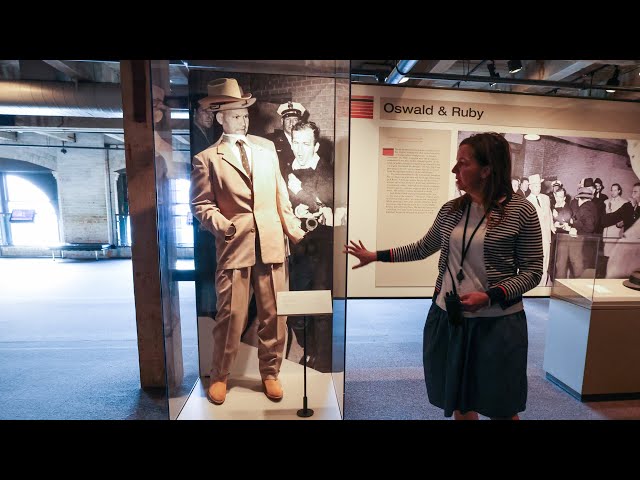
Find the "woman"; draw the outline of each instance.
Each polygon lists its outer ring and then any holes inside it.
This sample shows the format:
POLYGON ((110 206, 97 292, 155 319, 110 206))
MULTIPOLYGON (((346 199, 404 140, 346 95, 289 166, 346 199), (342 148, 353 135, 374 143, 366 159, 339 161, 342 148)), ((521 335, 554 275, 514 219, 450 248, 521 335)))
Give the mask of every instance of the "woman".
POLYGON ((458 189, 467 193, 443 205, 433 225, 422 239, 412 244, 383 251, 373 252, 352 241, 343 250, 361 260, 354 268, 359 268, 375 261, 397 262, 421 260, 440 250, 439 271, 432 304, 425 324, 423 340, 423 355, 425 379, 430 402, 444 410, 444 415, 458 419, 478 419, 478 413, 494 419, 518 419, 518 413, 525 410, 527 391, 526 365, 528 344, 526 319, 521 295, 539 284, 542 274, 543 255, 541 229, 535 208, 525 197, 514 194, 511 185, 511 156, 508 142, 498 133, 478 133, 461 141, 453 170, 458 189), (444 298, 451 292, 459 293, 463 312, 460 322, 450 323, 444 298))

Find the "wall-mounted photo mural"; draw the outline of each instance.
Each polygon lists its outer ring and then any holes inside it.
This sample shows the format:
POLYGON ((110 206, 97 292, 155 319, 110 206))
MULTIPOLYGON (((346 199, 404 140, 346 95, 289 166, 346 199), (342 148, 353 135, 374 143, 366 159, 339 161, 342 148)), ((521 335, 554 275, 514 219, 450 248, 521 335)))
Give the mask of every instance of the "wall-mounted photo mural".
MULTIPOLYGON (((551 286, 557 272, 559 278, 626 278, 640 263, 635 254, 635 249, 626 248, 627 240, 640 239, 631 227, 635 221, 633 214, 640 200, 640 180, 632 167, 630 152, 637 142, 619 139, 502 133, 510 144, 512 155, 512 185, 514 192, 525 197, 535 206, 540 222, 543 240, 543 277, 539 286, 551 286), (560 250, 556 252, 556 236, 565 234, 587 239, 580 244, 561 242, 560 250), (632 213, 621 220, 611 214, 620 210, 632 213)), ((459 131, 458 142, 477 132, 473 131, 459 131)))
MULTIPOLYGON (((212 198, 217 189, 192 178, 191 193, 192 203, 215 201, 226 222, 233 222, 238 230, 230 236, 218 229, 219 225, 208 221, 208 212, 194 218, 194 251, 196 274, 196 295, 198 316, 207 318, 214 331, 213 357, 201 348, 201 357, 208 363, 213 358, 213 372, 221 375, 217 363, 226 362, 218 353, 231 347, 222 345, 222 323, 238 323, 229 331, 237 333, 242 342, 258 348, 258 355, 262 356, 261 348, 274 340, 279 344, 287 337, 283 358, 303 363, 302 349, 305 317, 288 317, 287 334, 269 323, 276 306, 271 290, 241 284, 234 278, 225 284, 225 272, 232 268, 255 265, 252 259, 261 257, 266 263, 274 242, 285 249, 286 257, 283 265, 289 290, 333 290, 333 227, 346 223, 346 208, 335 208, 333 198, 334 190, 335 80, 326 78, 260 74, 234 74, 194 70, 190 72, 191 140, 192 165, 210 169, 205 183, 220 182, 220 188, 229 190, 231 184, 236 185, 227 199, 212 198), (304 232, 304 239, 296 244, 295 233, 271 236, 261 225, 266 203, 274 201, 266 192, 276 191, 277 183, 278 211, 288 201, 294 224, 304 232), (248 302, 232 303, 243 288, 250 288, 248 302), (230 217, 231 212, 245 212, 247 221, 230 217)), ((332 315, 316 315, 306 323, 307 366, 321 372, 332 371, 332 315)), ((212 334, 201 330, 202 339, 212 334)))

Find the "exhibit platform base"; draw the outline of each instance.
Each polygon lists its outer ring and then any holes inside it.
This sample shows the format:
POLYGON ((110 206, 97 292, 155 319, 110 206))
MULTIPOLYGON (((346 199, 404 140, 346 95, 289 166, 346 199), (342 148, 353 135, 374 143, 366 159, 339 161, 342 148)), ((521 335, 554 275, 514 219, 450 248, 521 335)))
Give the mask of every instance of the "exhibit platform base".
POLYGON ((548 373, 546 373, 546 378, 581 402, 613 401, 636 400, 640 399, 640 393, 605 394, 592 394, 582 395, 571 388, 567 385, 548 373))
POLYGON ((640 392, 640 306, 640 291, 624 287, 622 279, 594 279, 581 278, 558 280, 558 284, 550 298, 543 367, 548 379, 582 401, 635 399, 640 392))
POLYGON ((208 378, 198 380, 178 417, 178 420, 340 420, 341 416, 331 374, 318 372, 307 368, 307 399, 308 407, 314 410, 314 415, 307 418, 298 417, 297 412, 301 407, 304 392, 303 377, 303 366, 288 360, 283 360, 279 377, 284 390, 284 398, 278 402, 270 401, 263 392, 258 366, 257 348, 242 343, 238 355, 227 384, 227 395, 224 403, 220 405, 211 404, 206 397, 206 390, 208 386, 208 378))

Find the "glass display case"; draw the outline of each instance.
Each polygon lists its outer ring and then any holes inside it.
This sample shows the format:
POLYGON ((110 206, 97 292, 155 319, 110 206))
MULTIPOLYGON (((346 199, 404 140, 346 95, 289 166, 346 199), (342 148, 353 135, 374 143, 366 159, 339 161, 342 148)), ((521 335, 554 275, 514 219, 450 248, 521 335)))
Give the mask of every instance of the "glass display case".
POLYGON ((307 381, 309 406, 317 412, 314 418, 341 419, 343 414, 346 295, 346 257, 341 251, 346 240, 349 116, 349 61, 191 61, 188 67, 179 66, 181 82, 175 80, 177 67, 168 61, 151 62, 157 200, 164 329, 164 345, 171 419, 297 419, 296 410, 302 405, 303 373, 307 381), (283 281, 289 290, 331 290, 334 314, 287 318, 285 326, 269 327, 272 290, 279 292, 283 281), (285 392, 281 402, 273 403, 262 385, 264 355, 271 355, 273 341, 284 342, 278 378, 285 392), (208 393, 214 371, 221 375, 222 370, 228 371, 226 393, 212 399, 208 393), (268 288, 261 265, 267 265, 271 276, 268 288), (295 242, 299 227, 306 232, 303 241, 295 242), (283 280, 277 272, 280 264, 288 276, 283 280), (224 272, 234 272, 227 285, 224 272), (302 351, 306 340, 306 370, 302 351), (282 197, 290 203, 289 214, 282 197))
POLYGON ((640 285, 635 289, 636 282, 640 282, 640 241, 628 238, 604 238, 600 235, 579 235, 559 234, 555 240, 555 264, 553 284, 551 292, 543 368, 549 380, 557 384, 580 400, 610 399, 639 394, 640 385, 640 285))
POLYGON ((613 305, 640 306, 640 290, 634 290, 623 285, 623 281, 628 280, 633 271, 640 268, 640 240, 621 238, 604 238, 600 235, 579 235, 557 234, 555 245, 555 265, 551 296, 571 303, 589 308, 596 304, 600 306, 613 305))

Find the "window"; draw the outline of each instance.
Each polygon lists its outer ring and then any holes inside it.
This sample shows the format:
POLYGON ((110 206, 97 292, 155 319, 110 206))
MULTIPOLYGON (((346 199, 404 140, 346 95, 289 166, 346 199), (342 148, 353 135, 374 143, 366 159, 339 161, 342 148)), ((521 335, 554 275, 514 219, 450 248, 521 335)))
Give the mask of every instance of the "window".
POLYGON ((171 181, 173 192, 172 197, 174 201, 172 213, 176 235, 176 243, 178 247, 193 247, 194 238, 193 237, 193 218, 190 209, 189 193, 190 183, 190 179, 175 179, 171 181))
POLYGON ((39 188, 25 178, 15 175, 7 175, 6 180, 8 203, 8 211, 21 210, 35 210, 34 222, 10 222, 12 245, 30 246, 55 244, 59 242, 58 220, 55 209, 47 195, 39 188))

